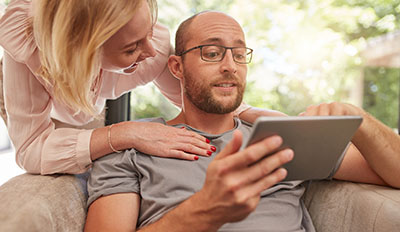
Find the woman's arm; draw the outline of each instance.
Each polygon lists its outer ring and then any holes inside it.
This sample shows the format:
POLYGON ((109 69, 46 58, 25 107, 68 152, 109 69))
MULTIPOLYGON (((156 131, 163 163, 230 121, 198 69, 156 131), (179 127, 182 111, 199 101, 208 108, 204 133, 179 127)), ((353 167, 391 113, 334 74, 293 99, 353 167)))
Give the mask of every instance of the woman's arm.
POLYGON ((211 146, 206 138, 196 133, 184 129, 180 129, 153 122, 139 122, 129 121, 116 124, 112 126, 95 129, 91 138, 90 147, 91 159, 95 160, 116 150, 121 150, 134 148, 146 154, 164 157, 170 157, 189 160, 196 160, 198 159, 197 155, 206 156, 210 156, 212 152, 211 146))
POLYGON ((249 106, 244 103, 242 103, 242 104, 238 109, 236 112, 241 120, 251 123, 254 123, 257 118, 261 116, 287 116, 287 115, 281 112, 273 110, 263 109, 249 106))
POLYGON ((5 106, 8 116, 8 129, 10 137, 15 147, 17 164, 30 173, 40 174, 65 173, 80 173, 86 171, 90 163, 89 144, 91 130, 63 129, 55 130, 54 125, 50 118, 50 114, 52 107, 52 99, 48 92, 32 73, 30 69, 24 64, 17 62, 6 53, 4 55, 4 81, 3 79, 5 102, 5 106))

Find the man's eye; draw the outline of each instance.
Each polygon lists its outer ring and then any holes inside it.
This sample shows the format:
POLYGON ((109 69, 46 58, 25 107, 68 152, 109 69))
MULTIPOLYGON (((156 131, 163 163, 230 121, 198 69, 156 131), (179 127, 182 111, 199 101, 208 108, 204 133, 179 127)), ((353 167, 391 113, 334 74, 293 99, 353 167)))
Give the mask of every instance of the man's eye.
POLYGON ((214 52, 208 52, 205 54, 207 58, 214 58, 219 56, 220 54, 220 53, 216 51, 214 52))
POLYGON ((244 60, 246 56, 242 54, 238 53, 236 54, 234 54, 236 60, 244 60))

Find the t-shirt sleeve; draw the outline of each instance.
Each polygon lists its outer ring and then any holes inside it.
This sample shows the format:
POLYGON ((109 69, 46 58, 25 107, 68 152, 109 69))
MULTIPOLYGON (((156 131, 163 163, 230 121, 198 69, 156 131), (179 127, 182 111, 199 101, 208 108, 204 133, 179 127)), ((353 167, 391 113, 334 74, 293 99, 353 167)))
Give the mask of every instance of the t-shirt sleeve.
POLYGON ((89 198, 88 199, 87 206, 88 206, 100 197, 120 193, 140 193, 139 174, 136 170, 134 163, 131 157, 136 154, 135 149, 127 150, 123 153, 113 153, 103 157, 95 161, 92 168, 87 185, 89 198))

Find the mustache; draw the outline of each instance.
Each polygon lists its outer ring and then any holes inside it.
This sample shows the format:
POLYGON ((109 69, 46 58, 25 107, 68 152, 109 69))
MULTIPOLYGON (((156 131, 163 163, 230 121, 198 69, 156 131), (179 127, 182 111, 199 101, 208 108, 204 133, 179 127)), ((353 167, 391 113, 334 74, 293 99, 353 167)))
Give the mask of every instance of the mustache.
POLYGON ((217 79, 213 81, 212 80, 211 86, 215 85, 222 82, 226 82, 233 83, 237 86, 241 87, 244 85, 241 82, 239 77, 233 74, 227 73, 225 74, 223 74, 222 77, 220 77, 217 79))

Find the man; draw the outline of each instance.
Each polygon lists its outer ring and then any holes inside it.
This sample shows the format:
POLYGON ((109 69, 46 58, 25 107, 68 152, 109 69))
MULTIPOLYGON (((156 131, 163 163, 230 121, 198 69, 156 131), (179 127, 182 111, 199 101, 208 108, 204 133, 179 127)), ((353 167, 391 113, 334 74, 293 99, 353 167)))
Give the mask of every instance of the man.
MULTIPOLYGON (((278 167, 291 160, 294 154, 292 150, 286 149, 267 156, 281 145, 282 139, 277 136, 271 137, 240 151, 243 138, 249 136, 250 126, 234 117, 233 112, 241 103, 246 81, 247 64, 251 59, 252 50, 247 48, 243 32, 240 26, 233 18, 219 12, 205 12, 189 18, 178 29, 176 41, 176 55, 169 58, 169 69, 181 82, 183 93, 183 108, 181 113, 167 124, 198 132, 210 140, 216 154, 209 157, 201 157, 195 162, 164 158, 147 155, 134 150, 127 151, 123 154, 111 154, 95 162, 88 185, 90 206, 85 230, 122 231, 269 231, 314 231, 311 219, 301 200, 304 189, 301 181, 280 182, 286 175, 286 170, 278 167)), ((400 171, 393 162, 400 163, 400 140, 398 136, 360 109, 346 104, 333 103, 309 107, 304 115, 363 115, 365 120, 353 139, 354 145, 348 151, 334 178, 381 184, 387 183, 396 187, 400 187, 400 171), (383 138, 372 136, 369 131, 378 132, 383 138), (371 165, 371 169, 357 148, 361 151, 371 165)), ((157 119, 160 123, 166 123, 161 119, 157 119)), ((275 111, 268 115, 277 115, 275 111)))

